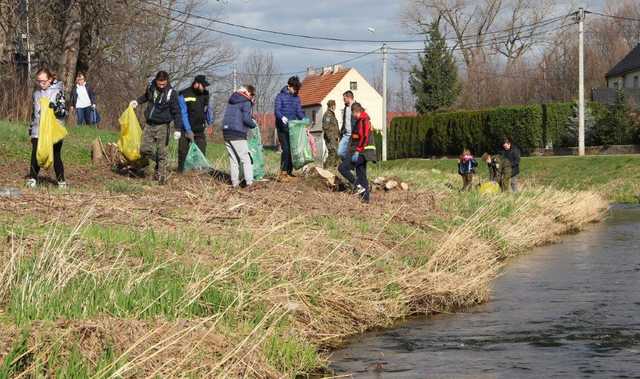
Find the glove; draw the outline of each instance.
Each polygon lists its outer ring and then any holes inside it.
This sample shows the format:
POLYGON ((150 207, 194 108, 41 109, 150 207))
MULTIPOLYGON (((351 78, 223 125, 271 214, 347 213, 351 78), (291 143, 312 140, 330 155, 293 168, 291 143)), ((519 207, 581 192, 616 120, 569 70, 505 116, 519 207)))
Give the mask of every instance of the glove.
POLYGON ((353 163, 357 163, 357 162, 359 158, 359 152, 355 152, 352 156, 351 160, 352 160, 353 163))
POLYGON ((186 132, 185 136, 189 141, 193 142, 194 140, 194 133, 191 131, 187 131, 189 132, 186 132))
POLYGON ((174 140, 179 140, 181 136, 181 132, 179 131, 175 131, 174 134, 174 140))
POLYGON ((132 100, 134 101, 131 101, 129 105, 133 108, 135 109, 136 107, 137 109, 138 103, 136 100, 132 100))
POLYGON ((94 110, 96 108, 96 104, 92 104, 91 106, 94 110))
POLYGON ((283 124, 287 125, 288 124, 288 120, 284 115, 281 120, 282 120, 283 124))

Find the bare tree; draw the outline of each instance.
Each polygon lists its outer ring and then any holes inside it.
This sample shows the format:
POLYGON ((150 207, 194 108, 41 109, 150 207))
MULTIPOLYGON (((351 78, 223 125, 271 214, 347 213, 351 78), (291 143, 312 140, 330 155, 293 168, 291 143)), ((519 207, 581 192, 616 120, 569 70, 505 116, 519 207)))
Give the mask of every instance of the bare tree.
POLYGON ((256 91, 256 97, 255 112, 263 114, 273 110, 275 96, 279 88, 281 77, 277 76, 278 68, 273 55, 270 51, 262 52, 258 50, 254 50, 245 57, 241 65, 241 72, 239 76, 242 83, 255 85, 256 91))

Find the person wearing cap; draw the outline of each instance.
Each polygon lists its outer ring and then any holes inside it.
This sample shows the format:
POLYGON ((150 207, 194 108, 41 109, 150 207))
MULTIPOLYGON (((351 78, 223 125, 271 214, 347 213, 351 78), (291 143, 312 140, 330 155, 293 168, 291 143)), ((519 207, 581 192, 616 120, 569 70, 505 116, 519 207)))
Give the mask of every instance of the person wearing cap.
POLYGON ((137 99, 130 102, 131 107, 135 108, 140 104, 147 103, 145 114, 146 124, 143 131, 143 136, 140 151, 142 158, 139 165, 141 170, 145 170, 151 160, 156 162, 155 177, 161 185, 166 184, 167 176, 167 149, 169 142, 171 121, 177 131, 182 130, 182 121, 178 99, 178 95, 169 82, 169 74, 165 71, 159 71, 154 79, 147 88, 144 94, 137 99))
POLYGON ((327 152, 326 167, 336 168, 341 163, 337 152, 338 148, 338 143, 341 137, 339 127, 338 121, 335 114, 336 106, 336 100, 329 100, 327 104, 327 110, 323 117, 322 122, 324 140, 327 152))
POLYGON ((206 128, 210 127, 213 123, 213 113, 209 103, 210 99, 210 95, 207 89, 209 83, 204 75, 197 75, 191 86, 181 91, 178 100, 180 108, 182 121, 182 130, 176 131, 175 136, 179 140, 178 145, 178 172, 184 172, 184 165, 189 149, 190 143, 195 143, 204 155, 206 152, 206 128))
POLYGON ((288 182, 293 175, 293 166, 288 125, 289 121, 296 120, 302 120, 305 116, 301 106, 301 102, 298 94, 301 87, 301 83, 297 75, 289 78, 287 84, 276 97, 275 102, 275 119, 279 142, 282 149, 281 162, 281 172, 278 178, 280 182, 288 182))

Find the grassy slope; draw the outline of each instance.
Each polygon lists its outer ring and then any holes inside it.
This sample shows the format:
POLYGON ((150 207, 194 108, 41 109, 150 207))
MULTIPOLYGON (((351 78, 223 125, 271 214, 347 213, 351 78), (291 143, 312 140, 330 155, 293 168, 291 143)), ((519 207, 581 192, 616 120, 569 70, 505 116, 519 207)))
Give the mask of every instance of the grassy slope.
MULTIPOLYGON (((325 356, 319 350, 339 342, 341 338, 374 327, 383 327, 408 314, 441 311, 486 300, 488 283, 495 276, 503 258, 551 240, 599 217, 602 203, 596 194, 534 189, 517 196, 482 197, 477 194, 461 194, 449 187, 459 184, 450 161, 403 161, 372 167, 372 175, 397 175, 413 183, 416 191, 375 194, 371 206, 363 206, 349 195, 318 191, 301 182, 285 186, 273 183, 252 193, 233 191, 207 177, 192 175, 172 180, 167 187, 158 187, 147 181, 117 177, 104 168, 91 168, 88 145, 96 135, 113 142, 115 133, 73 128, 65 142, 64 155, 72 188, 68 194, 45 188, 26 190, 19 199, 0 198, 0 246, 0 360, 0 378, 25 371, 34 374, 53 373, 71 377, 157 374, 170 377, 191 370, 194 377, 210 374, 225 377, 241 375, 275 377, 309 372, 323 365, 325 356)), ((3 162, 2 185, 20 186, 29 151, 25 127, 4 123, 0 125, 0 158, 3 162)), ((221 146, 210 146, 208 157, 222 168, 227 162, 221 146)), ((277 154, 267 154, 269 171, 277 172, 277 154)))

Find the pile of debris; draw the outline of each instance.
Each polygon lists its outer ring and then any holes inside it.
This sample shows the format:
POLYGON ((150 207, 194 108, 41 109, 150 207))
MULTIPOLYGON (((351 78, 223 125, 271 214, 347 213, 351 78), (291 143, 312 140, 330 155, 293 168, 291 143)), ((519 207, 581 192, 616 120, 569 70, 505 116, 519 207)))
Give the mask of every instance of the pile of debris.
POLYGON ((408 183, 404 182, 397 178, 392 178, 378 177, 372 181, 372 187, 374 190, 387 191, 401 190, 402 191, 408 191, 409 187, 408 183))

